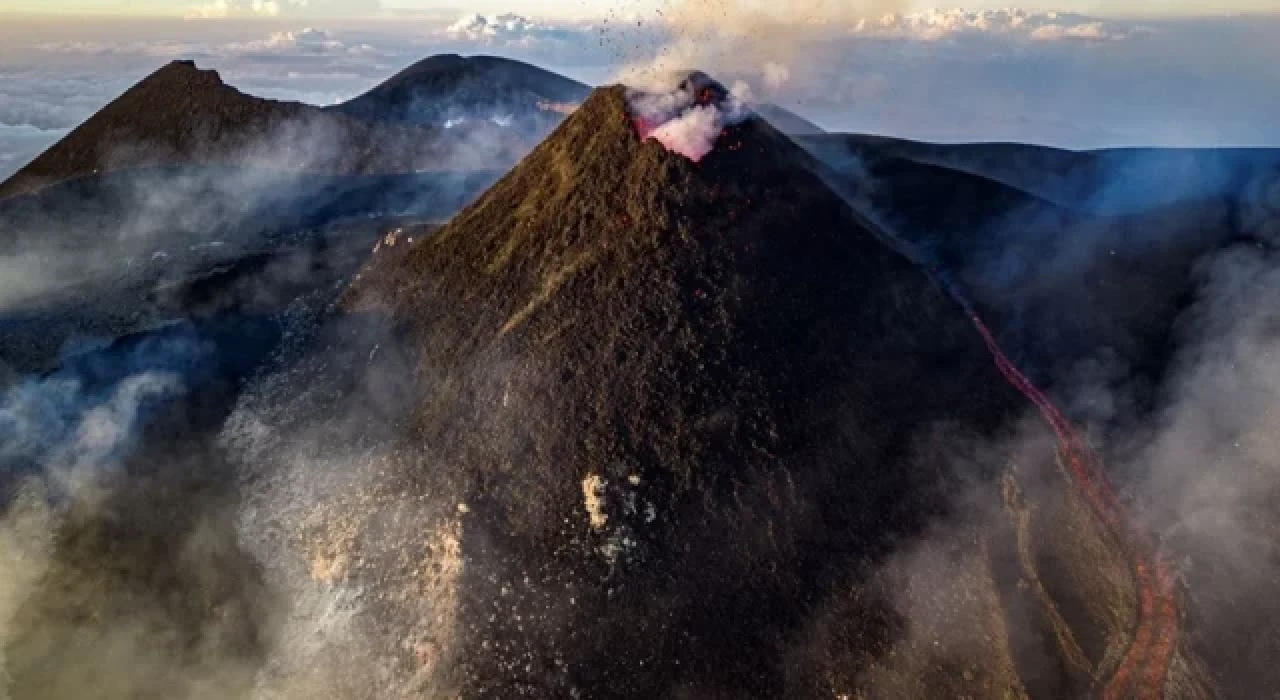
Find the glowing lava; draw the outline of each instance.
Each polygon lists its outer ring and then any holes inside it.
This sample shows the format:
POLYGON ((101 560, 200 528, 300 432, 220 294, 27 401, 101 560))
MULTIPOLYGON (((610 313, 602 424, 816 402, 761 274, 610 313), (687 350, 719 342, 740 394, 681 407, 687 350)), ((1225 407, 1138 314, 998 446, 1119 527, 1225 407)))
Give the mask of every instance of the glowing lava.
POLYGON ((629 97, 632 123, 642 141, 652 138, 671 151, 697 162, 713 150, 725 129, 746 119, 751 114, 741 99, 705 74, 695 72, 686 77, 670 92, 647 93, 633 92, 629 97))
POLYGON ((1164 696, 1165 682, 1178 636, 1178 618, 1175 585, 1171 569, 1146 534, 1129 523, 1120 502, 1095 457, 1057 407, 1010 362, 985 324, 962 298, 957 298, 982 337, 997 367, 1006 380, 1032 402, 1055 433, 1061 454, 1075 483, 1093 510, 1132 557, 1131 563, 1138 603, 1138 621, 1129 647, 1100 695, 1104 700, 1161 700, 1164 696))

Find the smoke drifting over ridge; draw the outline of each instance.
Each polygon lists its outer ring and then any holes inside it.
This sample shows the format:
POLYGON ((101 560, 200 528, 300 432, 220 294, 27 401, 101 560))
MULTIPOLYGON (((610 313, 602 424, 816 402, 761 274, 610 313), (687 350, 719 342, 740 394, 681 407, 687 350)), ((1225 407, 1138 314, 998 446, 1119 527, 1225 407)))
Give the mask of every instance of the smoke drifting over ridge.
POLYGON ((1226 697, 1263 696, 1280 680, 1269 662, 1280 650, 1274 623, 1280 613, 1275 590, 1280 577, 1280 523, 1273 506, 1280 493, 1280 446, 1275 425, 1280 412, 1280 340, 1275 309, 1258 301, 1280 294, 1280 262, 1274 249, 1247 242, 1208 257, 1197 266, 1198 298, 1179 321, 1180 348, 1159 409, 1151 419, 1149 437, 1137 439, 1139 447, 1121 468, 1129 472, 1138 498, 1169 552, 1175 553, 1193 605, 1195 641, 1217 671, 1226 697))

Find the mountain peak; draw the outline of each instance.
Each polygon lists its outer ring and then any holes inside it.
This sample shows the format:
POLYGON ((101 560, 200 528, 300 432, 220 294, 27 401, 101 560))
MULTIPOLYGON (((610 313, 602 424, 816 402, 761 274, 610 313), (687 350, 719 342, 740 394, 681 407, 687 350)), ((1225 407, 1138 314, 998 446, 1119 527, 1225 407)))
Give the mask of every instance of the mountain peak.
MULTIPOLYGON (((778 193, 791 192, 791 202, 809 200, 810 206, 830 217, 850 217, 847 207, 814 173, 819 167, 810 155, 762 119, 745 112, 732 123, 718 124, 705 153, 695 160, 652 138, 663 125, 646 128, 634 92, 620 85, 596 89, 554 132, 490 190, 429 241, 420 252, 453 245, 454 232, 466 231, 467 249, 486 256, 493 247, 510 252, 499 259, 474 263, 492 270, 496 265, 514 262, 526 252, 577 255, 582 247, 608 246, 615 237, 648 238, 653 245, 677 223, 705 230, 736 229, 758 209, 776 210, 779 205, 764 207, 768 200, 787 199, 778 193)), ((368 284, 417 289, 414 254, 402 259, 407 268, 364 276, 368 284)), ((695 108, 716 110, 712 102, 695 108)), ((538 265, 558 265, 545 258, 538 265)), ((699 91, 716 87, 699 83, 699 91)))
MULTIPOLYGON (((468 568, 456 658, 467 660, 458 675, 476 695, 559 694, 558 680, 527 672, 564 657, 593 670, 580 685, 590 696, 625 687, 629 697, 662 697, 671 687, 724 688, 706 697, 786 697, 784 648, 812 601, 840 594, 828 585, 897 534, 919 526, 938 474, 906 463, 910 436, 943 421, 985 432, 1019 405, 993 369, 968 319, 910 262, 883 246, 812 170, 810 156, 764 121, 751 115, 723 128, 713 148, 696 162, 637 132, 631 92, 616 86, 598 89, 519 165, 442 229, 398 257, 372 261, 342 301, 347 312, 384 312, 398 326, 427 385, 410 421, 413 449, 431 455, 431 465, 405 478, 447 503, 468 503, 464 552, 468 568), (532 592, 495 618, 491 603, 511 584, 532 592), (537 619, 547 608, 565 612, 555 625, 528 634, 517 621, 537 619)), ((854 618, 884 614, 876 602, 853 601, 854 618)), ((878 648, 872 639, 840 664, 878 648)))
POLYGON ((208 135, 229 132, 255 119, 278 115, 291 118, 301 110, 301 105, 252 98, 224 83, 216 71, 199 69, 192 60, 177 60, 162 66, 126 91, 0 185, 0 198, 37 190, 45 185, 78 177, 87 177, 131 163, 137 165, 157 165, 194 160, 193 154, 202 150, 211 150, 208 135), (211 126, 216 121, 227 122, 221 129, 211 126))
POLYGON ((225 83, 218 72, 212 69, 200 69, 193 60, 174 60, 154 72, 146 78, 135 88, 150 84, 179 82, 186 86, 201 85, 209 87, 224 87, 225 83))

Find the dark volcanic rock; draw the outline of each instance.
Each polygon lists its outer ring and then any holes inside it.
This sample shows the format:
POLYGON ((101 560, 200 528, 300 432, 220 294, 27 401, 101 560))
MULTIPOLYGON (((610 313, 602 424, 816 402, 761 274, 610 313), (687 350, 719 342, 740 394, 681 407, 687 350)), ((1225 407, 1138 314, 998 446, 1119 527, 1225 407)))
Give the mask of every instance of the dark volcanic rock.
MULTIPOLYGON (((919 647, 898 647, 904 629, 894 595, 878 575, 882 556, 944 510, 951 484, 945 454, 931 454, 929 436, 948 431, 990 437, 1023 405, 994 369, 966 316, 914 266, 881 244, 812 171, 818 166, 794 144, 759 119, 726 130, 715 150, 698 164, 638 140, 621 88, 600 89, 529 158, 435 236, 388 264, 373 264, 346 296, 348 310, 389 313, 414 349, 422 403, 415 409, 398 479, 406 499, 416 492, 464 505, 454 662, 439 672, 465 696, 699 697, 829 696, 834 691, 875 697, 1001 697, 1023 691, 999 604, 967 613, 947 601, 952 591, 925 594, 951 621, 938 624, 973 627, 975 640, 949 657, 925 643, 919 647)), ((1124 567, 1069 495, 1054 496, 1081 530, 1047 556, 1073 575, 1062 577, 1060 590, 1093 602, 1071 608, 1070 619, 1098 640, 1087 652, 1100 659, 1123 624, 1114 610, 1128 610, 1124 567)), ((953 601, 998 598, 1000 589, 972 541, 953 601)), ((1055 651, 1030 655, 1060 684, 1082 682, 1055 651)), ((972 475, 981 483, 1001 469, 991 462, 972 475)))
POLYGON ((929 144, 879 137, 841 134, 798 137, 799 143, 844 178, 870 192, 867 202, 905 238, 924 249, 963 284, 1020 365, 1040 383, 1071 395, 1084 364, 1107 364, 1146 401, 1164 373, 1176 320, 1194 294, 1194 266, 1236 241, 1274 239, 1259 222, 1272 219, 1260 191, 1280 179, 1280 151, 1266 149, 1069 151, 1017 144, 929 144))

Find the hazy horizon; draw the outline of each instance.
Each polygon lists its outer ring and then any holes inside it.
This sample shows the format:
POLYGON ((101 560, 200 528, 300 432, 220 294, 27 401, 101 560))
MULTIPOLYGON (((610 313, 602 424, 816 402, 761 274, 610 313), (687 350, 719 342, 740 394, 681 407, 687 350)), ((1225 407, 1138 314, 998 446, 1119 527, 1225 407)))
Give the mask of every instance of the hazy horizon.
MULTIPOLYGON (((211 14, 284 16, 293 15, 357 18, 415 13, 449 15, 469 12, 490 13, 511 12, 533 16, 582 19, 631 14, 649 15, 678 3, 668 0, 638 0, 622 3, 611 0, 580 0, 574 4, 550 0, 476 0, 466 3, 435 0, 288 0, 196 0, 177 2, 162 0, 0 0, 0 13, 142 17, 178 17, 201 11, 211 14)), ((1275 14, 1280 11, 1272 0, 1228 0, 1222 3, 1203 0, 1029 0, 1015 4, 998 0, 975 0, 962 5, 972 11, 997 10, 1014 7, 1035 12, 1051 11, 1070 12, 1117 18, 1136 17, 1208 17, 1248 13, 1275 14)), ((910 0, 851 0, 841 5, 863 9, 866 16, 874 17, 886 11, 915 12, 931 9, 935 4, 910 0)), ((757 10, 769 6, 756 0, 736 0, 737 5, 757 10)))
MULTIPOLYGON (((476 15, 428 3, 419 4, 416 17, 343 19, 314 10, 355 7, 352 2, 311 2, 305 12, 288 2, 265 3, 277 16, 236 17, 236 9, 253 3, 218 0, 232 17, 217 20, 29 17, 0 22, 0 178, 9 175, 146 75, 173 59, 192 59, 246 93, 327 105, 353 97, 420 59, 437 53, 492 54, 523 60, 591 84, 617 80, 640 65, 695 66, 745 80, 758 100, 779 103, 831 130, 864 132, 932 141, 1017 141, 1080 149, 1127 146, 1280 146, 1280 127, 1272 117, 1280 108, 1275 86, 1280 79, 1280 17, 1121 20, 1074 12, 940 11, 857 24, 846 9, 813 5, 832 16, 770 17, 770 41, 752 42, 753 9, 725 15, 718 9, 697 20, 711 26, 696 31, 619 14, 594 21, 555 19, 534 14, 476 15)), ((396 10, 391 4, 365 3, 364 7, 396 10)), ((697 4, 683 8, 684 18, 699 11, 697 4)), ((877 6, 912 10, 907 4, 877 6)), ((1088 4, 1063 3, 1076 11, 1088 4)), ((580 6, 608 9, 596 2, 580 6)))

